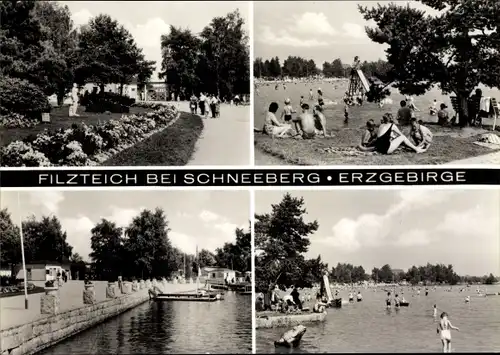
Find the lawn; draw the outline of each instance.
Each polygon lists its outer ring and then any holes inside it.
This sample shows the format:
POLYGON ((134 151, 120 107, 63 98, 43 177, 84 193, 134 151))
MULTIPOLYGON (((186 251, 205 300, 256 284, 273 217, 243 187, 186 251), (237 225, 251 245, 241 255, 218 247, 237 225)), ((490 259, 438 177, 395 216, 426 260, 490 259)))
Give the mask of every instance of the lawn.
POLYGON ((120 152, 111 158, 103 162, 101 165, 106 166, 182 166, 187 164, 194 152, 196 143, 203 129, 203 120, 199 116, 188 113, 181 112, 180 117, 177 121, 167 128, 138 143, 131 147, 120 152))
MULTIPOLYGON (((326 108, 324 113, 327 119, 327 131, 333 137, 321 138, 310 141, 291 139, 274 139, 259 133, 255 133, 256 165, 274 165, 277 159, 284 165, 377 165, 440 164, 490 153, 491 149, 472 144, 477 140, 477 136, 488 131, 485 129, 473 129, 445 128, 435 125, 437 118, 428 114, 428 107, 435 98, 439 103, 443 102, 450 106, 449 98, 442 96, 438 90, 433 90, 422 96, 415 97, 416 106, 423 112, 417 113, 418 118, 423 120, 435 135, 433 145, 425 154, 417 154, 400 149, 393 155, 381 155, 374 153, 363 153, 353 149, 360 141, 367 119, 374 119, 377 124, 385 112, 391 112, 395 115, 403 96, 393 92, 391 98, 394 102, 381 108, 377 105, 365 102, 363 106, 350 108, 349 123, 344 125, 342 98, 347 86, 347 81, 331 83, 288 83, 285 91, 281 85, 277 91, 272 84, 259 86, 259 93, 255 95, 254 124, 258 129, 262 128, 264 117, 270 103, 275 100, 280 105, 279 118, 285 97, 290 99, 297 112, 301 94, 308 102, 308 93, 311 88, 315 93, 319 87, 324 91, 326 108)), ((483 89, 484 95, 500 98, 500 91, 483 89)), ((492 120, 485 119, 486 128, 492 124, 492 120)), ((403 129, 403 133, 408 133, 408 129, 403 129)), ((310 105, 315 103, 310 101, 310 105)))
MULTIPOLYGON (((85 108, 80 106, 78 110, 79 117, 68 117, 68 106, 65 105, 61 107, 56 107, 51 110, 51 123, 43 123, 31 128, 10 128, 0 127, 0 146, 5 146, 14 141, 23 139, 30 135, 35 135, 47 130, 53 131, 61 128, 65 129, 70 128, 72 124, 78 124, 83 122, 88 125, 93 125, 101 122, 105 122, 112 119, 119 119, 123 114, 115 113, 108 114, 100 113, 91 113, 85 112, 85 108)), ((135 114, 152 111, 151 109, 136 107, 130 107, 130 114, 135 114)))

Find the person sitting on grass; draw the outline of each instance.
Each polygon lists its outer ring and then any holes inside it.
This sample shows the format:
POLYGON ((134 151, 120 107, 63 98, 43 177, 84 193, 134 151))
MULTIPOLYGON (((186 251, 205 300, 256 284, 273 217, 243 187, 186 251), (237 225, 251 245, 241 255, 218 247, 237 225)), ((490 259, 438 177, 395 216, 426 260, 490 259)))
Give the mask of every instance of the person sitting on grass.
POLYGON ((376 151, 382 154, 392 154, 403 144, 417 153, 423 153, 425 150, 414 145, 399 129, 396 124, 393 123, 393 117, 391 113, 384 114, 380 125, 377 132, 377 138, 374 147, 359 147, 363 151, 376 151))
POLYGON ((407 103, 405 100, 401 100, 403 101, 400 101, 400 106, 401 106, 397 113, 397 120, 399 124, 404 125, 408 125, 411 121, 412 115, 412 111, 408 106, 407 108, 407 103))
POLYGON ((294 123, 295 129, 298 135, 301 135, 303 139, 311 139, 315 138, 316 134, 318 133, 316 129, 316 124, 314 116, 309 112, 309 104, 302 104, 302 112, 295 120, 294 118, 294 123))
POLYGON ((264 125, 263 130, 264 133, 269 135, 274 138, 275 137, 283 137, 289 133, 292 129, 291 125, 287 124, 283 124, 279 122, 275 115, 278 110, 279 106, 276 102, 272 102, 269 106, 269 108, 266 116, 264 125))
POLYGON ((375 122, 371 119, 367 121, 366 125, 366 129, 364 133, 363 134, 361 144, 359 147, 362 151, 363 149, 364 148, 370 148, 375 147, 375 143, 377 139, 377 133, 376 126, 375 122))
POLYGON ((417 146, 421 148, 425 151, 429 148, 432 142, 433 136, 432 132, 428 128, 423 125, 423 121, 413 118, 411 123, 412 127, 410 133, 410 138, 414 141, 417 146))
POLYGON ((441 126, 446 126, 450 124, 449 114, 447 110, 447 107, 443 102, 440 106, 440 110, 437 112, 438 122, 441 126))

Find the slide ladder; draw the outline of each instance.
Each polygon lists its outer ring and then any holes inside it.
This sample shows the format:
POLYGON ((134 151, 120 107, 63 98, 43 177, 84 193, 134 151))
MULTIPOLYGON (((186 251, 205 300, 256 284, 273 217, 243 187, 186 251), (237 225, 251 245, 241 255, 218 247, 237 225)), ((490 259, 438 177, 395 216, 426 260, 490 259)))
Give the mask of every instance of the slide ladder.
POLYGON ((328 302, 332 302, 334 299, 332 295, 332 292, 329 283, 328 277, 327 275, 323 275, 323 280, 325 288, 326 294, 327 294, 328 302))
POLYGON ((357 95, 365 93, 369 91, 370 87, 369 83, 364 74, 360 69, 356 69, 358 70, 353 70, 350 77, 349 84, 347 92, 347 96, 351 99, 357 95))

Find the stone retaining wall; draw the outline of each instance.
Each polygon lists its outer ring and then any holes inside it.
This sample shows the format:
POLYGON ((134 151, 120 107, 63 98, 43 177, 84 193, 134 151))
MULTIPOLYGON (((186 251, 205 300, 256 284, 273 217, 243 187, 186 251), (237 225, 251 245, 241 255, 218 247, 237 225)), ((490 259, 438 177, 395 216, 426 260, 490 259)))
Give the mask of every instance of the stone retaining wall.
MULTIPOLYGON (((82 331, 109 319, 145 302, 149 299, 148 288, 143 288, 121 296, 71 310, 62 312, 30 323, 3 330, 0 333, 0 355, 16 355, 33 354, 59 342, 82 331)), ((185 292, 193 289, 193 286, 189 284, 177 284, 158 282, 158 286, 166 293, 185 292)))

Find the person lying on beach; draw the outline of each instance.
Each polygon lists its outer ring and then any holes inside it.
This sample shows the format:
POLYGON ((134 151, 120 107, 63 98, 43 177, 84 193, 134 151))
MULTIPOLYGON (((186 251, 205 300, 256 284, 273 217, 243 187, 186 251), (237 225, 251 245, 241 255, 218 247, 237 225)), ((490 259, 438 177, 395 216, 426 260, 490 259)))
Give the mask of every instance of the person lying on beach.
POLYGON ((316 128, 315 118, 309 111, 309 105, 305 103, 302 107, 302 112, 294 121, 295 130, 297 131, 297 134, 301 135, 303 139, 314 139, 318 132, 316 128))
POLYGON ((459 328, 452 325, 448 318, 448 314, 445 312, 443 312, 440 317, 441 319, 438 325, 437 330, 437 334, 440 334, 443 347, 443 353, 447 353, 451 352, 451 329, 459 331, 459 328))
MULTIPOLYGON (((431 144, 433 139, 433 134, 428 128, 424 126, 422 120, 417 120, 416 118, 412 118, 410 136, 414 143, 425 151, 427 151, 431 144)), ((426 289, 426 293, 428 293, 428 289, 426 289)))
POLYGON ((376 126, 375 122, 371 119, 367 121, 366 125, 366 129, 363 134, 360 146, 358 147, 360 150, 367 151, 366 149, 367 147, 369 152, 374 150, 377 138, 377 133, 376 126))
POLYGON ((263 132, 273 137, 283 137, 292 132, 292 128, 290 124, 283 124, 279 122, 275 115, 279 107, 279 106, 276 102, 272 102, 269 106, 268 112, 267 112, 263 129, 263 132))
POLYGON ((323 113, 322 112, 322 108, 318 105, 317 104, 313 110, 313 115, 315 119, 315 126, 317 131, 325 137, 327 137, 326 123, 326 119, 323 113))
POLYGON ((392 123, 393 117, 391 113, 386 113, 383 117, 377 133, 377 138, 375 146, 376 151, 382 154, 392 154, 403 144, 417 153, 422 153, 426 151, 421 148, 414 145, 399 129, 396 124, 392 123))

